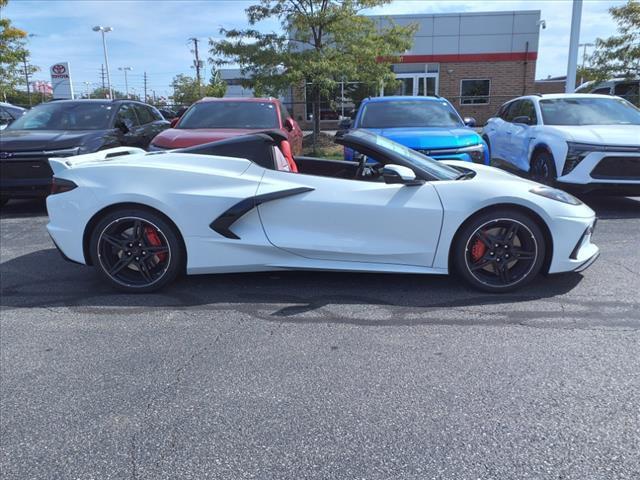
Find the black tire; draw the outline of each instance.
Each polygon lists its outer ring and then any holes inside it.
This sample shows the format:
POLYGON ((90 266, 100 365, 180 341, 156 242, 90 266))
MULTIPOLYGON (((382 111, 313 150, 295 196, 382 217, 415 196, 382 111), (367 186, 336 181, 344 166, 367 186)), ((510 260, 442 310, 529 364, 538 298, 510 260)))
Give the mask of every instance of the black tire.
POLYGON ((7 197, 0 197, 0 208, 4 206, 8 203, 10 199, 7 197))
POLYGON ((491 164, 491 146, 488 137, 484 136, 482 138, 486 144, 487 145, 489 160, 489 164, 491 164))
POLYGON ((90 256, 100 275, 112 286, 118 290, 129 293, 143 293, 157 291, 173 281, 183 269, 185 260, 185 252, 179 233, 164 217, 152 211, 140 208, 124 208, 107 213, 97 224, 91 233, 90 244, 90 256))
POLYGON ((538 150, 533 153, 530 163, 530 177, 536 182, 551 186, 555 184, 557 179, 557 174, 554 160, 552 154, 546 150, 538 150))
POLYGON ((493 293, 509 292, 524 286, 533 280, 541 270, 544 261, 546 250, 545 238, 540 228, 532 218, 518 210, 506 208, 480 214, 470 219, 461 229, 452 248, 452 262, 457 274, 473 287, 480 290, 493 293))

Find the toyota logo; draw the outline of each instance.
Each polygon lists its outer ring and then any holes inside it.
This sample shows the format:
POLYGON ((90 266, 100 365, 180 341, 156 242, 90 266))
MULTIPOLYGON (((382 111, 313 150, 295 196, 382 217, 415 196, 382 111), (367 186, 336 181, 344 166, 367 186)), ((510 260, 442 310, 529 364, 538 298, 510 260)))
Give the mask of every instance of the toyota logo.
POLYGON ((60 64, 57 64, 52 67, 52 71, 56 74, 63 74, 66 72, 66 68, 64 65, 60 64))

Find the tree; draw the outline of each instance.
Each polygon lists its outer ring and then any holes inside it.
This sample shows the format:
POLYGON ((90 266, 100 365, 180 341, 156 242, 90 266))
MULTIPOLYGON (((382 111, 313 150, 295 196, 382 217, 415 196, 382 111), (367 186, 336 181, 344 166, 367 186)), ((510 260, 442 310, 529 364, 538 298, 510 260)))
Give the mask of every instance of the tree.
POLYGON ((598 38, 596 42, 596 49, 590 58, 592 74, 595 79, 600 80, 619 76, 630 77, 640 74, 640 2, 636 0, 629 0, 626 4, 619 7, 612 7, 608 10, 617 24, 618 35, 604 39, 598 38))
MULTIPOLYGON (((90 93, 91 98, 96 99, 104 99, 109 98, 109 91, 107 88, 99 87, 95 89, 90 93)), ((113 89, 113 98, 115 99, 122 98, 126 97, 125 93, 113 89)))
POLYGON ((211 72, 211 76, 209 82, 205 88, 205 96, 210 97, 217 97, 219 98, 224 97, 227 89, 227 84, 222 79, 218 70, 213 66, 211 72))
POLYGON ((259 4, 251 6, 245 10, 251 27, 243 30, 221 28, 220 33, 226 36, 224 40, 210 40, 211 54, 221 59, 216 64, 239 64, 242 75, 250 79, 247 86, 252 87, 257 95, 268 94, 276 96, 291 88, 306 85, 313 102, 314 139, 320 131, 320 104, 323 97, 328 97, 343 79, 381 86, 395 84, 395 77, 390 67, 400 54, 410 48, 415 26, 401 27, 387 21, 387 26, 379 28, 373 19, 359 14, 365 9, 389 3, 389 0, 260 0, 259 4), (257 23, 273 18, 279 21, 282 31, 263 33, 255 28, 257 23))
POLYGON ((25 45, 25 40, 27 37, 27 32, 13 26, 11 22, 4 14, 4 10, 8 4, 8 0, 0 0, 0 95, 4 100, 15 91, 17 85, 26 81, 25 76, 34 73, 38 68, 28 65, 29 52, 25 45))
POLYGON ((217 71, 212 70, 212 75, 208 84, 201 89, 196 78, 181 74, 174 77, 171 85, 174 91, 173 98, 173 103, 179 105, 189 105, 205 96, 214 97, 223 97, 226 91, 226 84, 221 80, 217 71))

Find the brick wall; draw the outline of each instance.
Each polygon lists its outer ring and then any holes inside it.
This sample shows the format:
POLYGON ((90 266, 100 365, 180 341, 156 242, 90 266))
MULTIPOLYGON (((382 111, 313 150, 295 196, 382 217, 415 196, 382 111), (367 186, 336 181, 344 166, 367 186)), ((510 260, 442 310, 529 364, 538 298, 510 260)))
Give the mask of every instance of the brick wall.
POLYGON ((475 117, 478 125, 483 125, 487 119, 494 115, 500 106, 510 99, 526 94, 534 93, 535 61, 527 61, 525 74, 525 61, 501 61, 499 62, 482 62, 440 63, 439 92, 440 96, 447 98, 455 107, 463 117, 475 117), (464 105, 460 103, 460 82, 464 79, 487 79, 491 80, 489 103, 484 105, 464 105))

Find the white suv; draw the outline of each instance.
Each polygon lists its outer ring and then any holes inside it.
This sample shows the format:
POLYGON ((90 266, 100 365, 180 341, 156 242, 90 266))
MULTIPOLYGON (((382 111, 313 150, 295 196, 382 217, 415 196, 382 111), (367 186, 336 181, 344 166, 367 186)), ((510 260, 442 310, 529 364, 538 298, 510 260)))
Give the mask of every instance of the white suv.
POLYGON ((500 108, 496 117, 489 119, 481 135, 489 146, 492 165, 528 172, 534 179, 542 183, 579 187, 584 191, 603 191, 628 195, 640 195, 640 109, 620 98, 605 95, 583 94, 551 94, 524 96, 508 102, 500 108))

